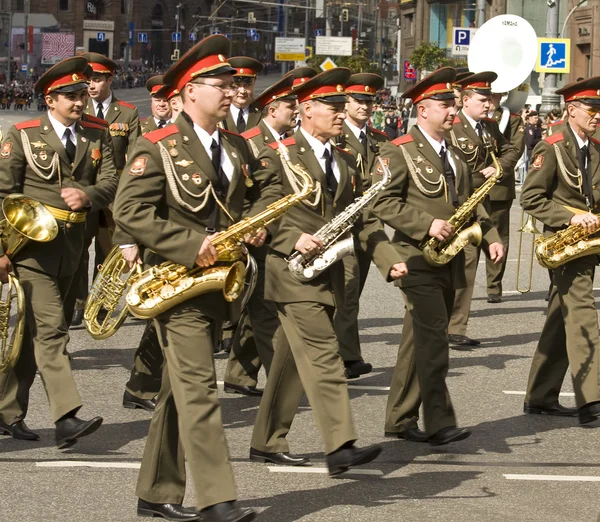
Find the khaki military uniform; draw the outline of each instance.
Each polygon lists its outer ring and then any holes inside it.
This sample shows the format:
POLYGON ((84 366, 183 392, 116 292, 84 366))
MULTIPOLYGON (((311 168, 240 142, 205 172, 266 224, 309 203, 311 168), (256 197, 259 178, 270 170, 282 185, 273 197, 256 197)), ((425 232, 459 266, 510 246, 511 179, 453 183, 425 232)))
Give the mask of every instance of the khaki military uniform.
POLYGON ((155 120, 153 116, 152 116, 142 119, 139 120, 140 135, 144 135, 147 133, 157 129, 156 121, 155 120))
MULTIPOLYGON (((394 283, 402 290, 406 308, 402 337, 387 404, 385 432, 396 433, 417 427, 421 402, 423 406, 425 428, 428 435, 432 435, 443 428, 456 426, 456 420, 445 380, 449 366, 449 352, 447 334, 448 322, 454 298, 454 290, 465 286, 464 251, 460 253, 446 265, 432 266, 427 263, 420 247, 421 242, 429 238, 428 232, 434 219, 448 220, 456 210, 447 195, 441 159, 418 128, 414 125, 409 134, 381 147, 380 154, 391 170, 392 178, 389 186, 376 197, 373 208, 374 215, 395 230, 392 242, 402 260, 407 264, 408 274, 394 283)), ((455 168, 455 185, 459 205, 463 204, 473 191, 473 180, 465 157, 460 149, 447 143, 455 168)), ((483 207, 479 205, 477 214, 487 241, 491 243, 500 240, 483 207)))
MULTIPOLYGON (((221 292, 212 291, 180 303, 156 317, 154 321, 165 357, 162 383, 143 458, 136 494, 146 501, 158 503, 181 503, 185 492, 185 457, 192 473, 198 509, 235 499, 235 489, 218 398, 213 356, 213 331, 222 321, 236 318, 221 292)), ((192 268, 202 243, 213 228, 220 232, 233 223, 209 193, 212 187, 220 186, 219 178, 187 115, 182 113, 176 123, 148 134, 139 141, 122 176, 115 206, 115 218, 118 225, 138 243, 147 246, 144 256, 145 267, 166 260, 192 268)), ((248 213, 256 214, 279 195, 276 179, 266 179, 274 173, 256 162, 240 136, 220 130, 221 151, 229 157, 234 170, 223 204, 235 222, 248 213), (253 181, 253 187, 248 189, 245 182, 249 176, 253 181)))
MULTIPOLYGON (((384 278, 388 278, 390 267, 399 262, 398 254, 390 243, 388 238, 380 223, 376 223, 373 231, 363 249, 357 240, 355 256, 346 256, 343 260, 345 271, 345 289, 343 301, 336 306, 334 325, 340 348, 340 354, 345 362, 357 361, 362 360, 358 325, 359 299, 367 279, 371 263, 374 259, 378 267, 381 267, 384 278)), ((350 152, 356 161, 357 168, 360 172, 363 188, 365 192, 372 184, 372 174, 376 169, 376 164, 380 146, 389 141, 386 134, 371 127, 367 127, 366 132, 367 145, 366 150, 345 121, 344 132, 336 141, 338 146, 350 152)))
MULTIPOLYGON (((508 246, 508 224, 510 207, 515 196, 515 166, 520 157, 520 151, 504 137, 495 121, 491 119, 486 118, 481 121, 484 130, 491 138, 496 155, 503 170, 503 176, 500 182, 493 188, 485 202, 487 212, 496 216, 499 221, 502 216, 500 228, 506 235, 500 237, 507 253, 508 246)), ((479 188, 484 182, 486 178, 479 172, 492 164, 491 156, 487 153, 483 144, 477 133, 463 113, 459 113, 454 122, 449 138, 453 144, 465 154, 472 174, 474 189, 479 188)), ((479 257, 482 248, 489 258, 488 248, 489 242, 484 240, 479 248, 468 245, 465 249, 467 286, 456 292, 455 303, 449 325, 449 334, 462 335, 466 333, 479 257)))
MULTIPOLYGON (((535 407, 558 404, 559 393, 566 373, 570 367, 577 408, 600 401, 600 392, 598 347, 600 343, 597 314, 593 292, 594 271, 599 259, 595 254, 570 261, 553 270, 553 285, 546 320, 532 361, 525 402, 535 407)), ((580 188, 583 181, 579 166, 579 147, 570 125, 564 124, 561 130, 542 140, 534 150, 534 156, 522 191, 521 202, 523 209, 544 224, 544 234, 549 235, 566 227, 574 214, 567 206, 587 211, 586 200, 580 188)), ((593 200, 590 211, 596 214, 600 213, 600 142, 592 137, 588 143, 590 152, 588 170, 592 180, 593 200)))
MULTIPOLYGON (((255 106, 251 104, 249 108, 248 118, 245 131, 247 131, 257 126, 262 118, 262 113, 260 108, 255 106)), ((231 109, 225 120, 222 121, 220 125, 226 130, 238 133, 237 124, 234 120, 231 109)))
POLYGON ((105 128, 83 120, 76 124, 77 145, 73 163, 69 160, 65 148, 53 128, 46 113, 38 118, 11 127, 2 146, 0 157, 0 198, 15 193, 22 193, 35 199, 64 214, 57 219, 59 235, 48 243, 30 241, 12 260, 14 270, 24 290, 26 306, 26 326, 21 355, 14 369, 0 375, 0 419, 10 425, 24 418, 27 413, 30 388, 38 370, 42 378, 50 405, 52 420, 56 421, 69 412, 77 411, 81 406, 81 401, 71 370, 66 348, 69 339, 63 306, 63 302, 78 266, 84 247, 85 215, 70 210, 60 195, 62 188, 72 187, 83 190, 91 201, 90 212, 96 212, 110 204, 114 197, 118 181, 115 170, 109 136, 105 128))
MULTIPOLYGON (((289 452, 286 437, 305 391, 315 416, 316 423, 324 443, 325 453, 329 454, 357 438, 352 418, 343 362, 339 354, 338 343, 333 325, 333 316, 337 299, 344 293, 344 264, 338 261, 310 282, 301 283, 291 277, 286 260, 294 251, 295 245, 302 233, 313 234, 346 208, 363 191, 353 155, 333 146, 332 153, 340 172, 339 184, 333 199, 327 190, 325 174, 309 143, 300 130, 294 137, 282 141, 288 147, 291 163, 301 165, 320 185, 321 190, 308 197, 306 201, 291 208, 272 230, 272 238, 266 264, 265 298, 275 302, 282 327, 288 342, 277 344, 266 387, 260 405, 253 432, 251 447, 264 452, 289 452)), ((284 193, 289 195, 293 190, 286 173, 282 169, 281 176, 284 193)), ((276 155, 272 150, 265 150, 259 158, 270 163, 276 155)))

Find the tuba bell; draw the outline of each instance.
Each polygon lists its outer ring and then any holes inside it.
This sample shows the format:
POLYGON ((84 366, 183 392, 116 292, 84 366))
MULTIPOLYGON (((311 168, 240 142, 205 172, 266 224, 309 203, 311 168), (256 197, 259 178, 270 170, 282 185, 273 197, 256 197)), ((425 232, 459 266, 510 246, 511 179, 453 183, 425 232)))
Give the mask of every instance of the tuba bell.
MULTIPOLYGON (((58 226, 54 217, 39 201, 21 194, 12 194, 3 199, 2 207, 4 218, 0 223, 0 241, 4 250, 4 254, 11 259, 26 245, 29 240, 44 242, 52 241, 58 233, 58 226)), ((9 274, 7 285, 2 284, 2 296, 0 300, 0 372, 5 372, 16 364, 20 354, 25 324, 25 300, 23 290, 18 280, 13 274, 9 274), (11 312, 14 306, 14 325, 11 333, 11 312)))

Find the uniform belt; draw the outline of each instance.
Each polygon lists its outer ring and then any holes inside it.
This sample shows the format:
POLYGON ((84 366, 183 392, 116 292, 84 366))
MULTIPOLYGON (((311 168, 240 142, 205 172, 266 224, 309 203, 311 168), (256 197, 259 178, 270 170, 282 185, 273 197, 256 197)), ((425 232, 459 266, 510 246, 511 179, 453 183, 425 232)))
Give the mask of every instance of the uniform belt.
POLYGON ((46 204, 44 206, 50 213, 55 219, 69 223, 82 223, 86 220, 87 214, 86 212, 79 212, 63 210, 46 204))

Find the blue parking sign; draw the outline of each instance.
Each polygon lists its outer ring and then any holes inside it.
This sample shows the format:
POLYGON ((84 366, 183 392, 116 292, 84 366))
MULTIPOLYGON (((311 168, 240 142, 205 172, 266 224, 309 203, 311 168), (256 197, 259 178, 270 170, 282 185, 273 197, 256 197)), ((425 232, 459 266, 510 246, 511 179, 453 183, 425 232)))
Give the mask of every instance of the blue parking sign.
POLYGON ((538 38, 538 57, 536 67, 536 72, 557 73, 563 74, 570 71, 570 39, 538 38))

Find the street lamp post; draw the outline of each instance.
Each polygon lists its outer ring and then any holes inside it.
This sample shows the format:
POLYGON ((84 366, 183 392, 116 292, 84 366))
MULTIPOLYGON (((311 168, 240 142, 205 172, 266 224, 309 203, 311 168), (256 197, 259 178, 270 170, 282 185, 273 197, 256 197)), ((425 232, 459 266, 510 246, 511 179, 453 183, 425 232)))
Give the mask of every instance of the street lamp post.
MULTIPOLYGON (((542 103, 540 109, 541 114, 546 114, 556 108, 560 108, 560 95, 555 94, 557 83, 557 75, 554 73, 545 73, 544 86, 542 92, 542 103)), ((558 3, 554 0, 548 0, 547 20, 546 31, 546 37, 551 38, 558 38, 558 24, 559 20, 558 3)))
POLYGON ((176 7, 177 11, 176 16, 176 35, 175 42, 176 46, 175 55, 179 57, 179 49, 180 27, 180 9, 182 5, 182 3, 178 3, 176 7))

